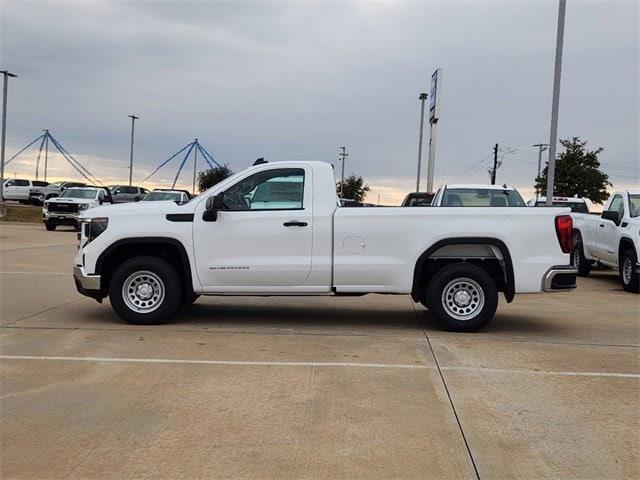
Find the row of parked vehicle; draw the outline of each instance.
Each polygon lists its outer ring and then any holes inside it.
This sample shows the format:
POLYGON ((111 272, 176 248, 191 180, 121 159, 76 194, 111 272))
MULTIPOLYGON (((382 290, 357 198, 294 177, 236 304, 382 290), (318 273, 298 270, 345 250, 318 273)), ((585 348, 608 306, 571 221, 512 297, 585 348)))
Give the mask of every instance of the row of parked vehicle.
POLYGON ((43 201, 42 217, 45 228, 49 231, 55 230, 58 225, 72 225, 76 230, 80 230, 80 215, 86 211, 104 205, 111 205, 115 203, 129 203, 137 201, 145 202, 156 201, 170 201, 178 203, 185 203, 192 197, 186 190, 156 189, 150 191, 138 192, 139 197, 135 197, 132 193, 121 193, 122 187, 116 187, 113 191, 108 187, 84 185, 82 186, 73 186, 66 188, 59 196, 51 196, 43 201), (116 201, 116 197, 127 194, 132 196, 132 200, 116 201))
MULTIPOLYGON (((45 201, 56 197, 60 197, 67 189, 83 187, 92 187, 82 182, 63 181, 50 183, 43 181, 23 179, 11 179, 5 181, 3 189, 3 195, 5 200, 10 200, 17 201, 24 204, 43 205, 45 201)), ((112 185, 107 187, 110 193, 112 203, 123 203, 139 201, 145 199, 151 192, 147 189, 135 186, 117 185, 112 185)), ((180 197, 179 201, 183 201, 183 196, 189 196, 188 192, 179 190, 175 190, 176 194, 169 194, 168 197, 180 197)), ((148 198, 151 200, 157 199, 160 195, 156 194, 148 198)), ((168 190, 157 189, 153 191, 166 191, 168 190)))

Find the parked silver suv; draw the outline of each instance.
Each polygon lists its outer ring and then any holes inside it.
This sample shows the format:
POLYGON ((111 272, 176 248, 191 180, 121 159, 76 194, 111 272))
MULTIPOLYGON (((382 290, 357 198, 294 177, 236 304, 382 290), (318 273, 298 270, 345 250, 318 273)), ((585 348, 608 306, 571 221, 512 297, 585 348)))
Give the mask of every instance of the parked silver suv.
POLYGON ((119 203, 136 202, 142 199, 149 191, 141 187, 121 185, 110 186, 111 193, 114 201, 114 203, 119 203))

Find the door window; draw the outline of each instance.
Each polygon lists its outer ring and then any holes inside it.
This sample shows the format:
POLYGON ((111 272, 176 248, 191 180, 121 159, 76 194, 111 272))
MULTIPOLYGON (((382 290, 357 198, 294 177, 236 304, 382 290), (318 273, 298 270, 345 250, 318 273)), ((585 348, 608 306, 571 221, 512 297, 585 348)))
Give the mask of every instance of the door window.
POLYGON ((240 181, 224 192, 224 204, 227 209, 236 211, 259 210, 294 210, 303 208, 304 176, 304 169, 294 168, 285 168, 263 171, 250 176, 240 181))
POLYGON ((624 206, 622 198, 620 195, 615 195, 609 207, 609 210, 618 212, 621 219, 624 215, 624 206))
POLYGON ((25 187, 23 186, 28 186, 30 185, 28 180, 26 180, 16 179, 14 185, 16 186, 25 187))

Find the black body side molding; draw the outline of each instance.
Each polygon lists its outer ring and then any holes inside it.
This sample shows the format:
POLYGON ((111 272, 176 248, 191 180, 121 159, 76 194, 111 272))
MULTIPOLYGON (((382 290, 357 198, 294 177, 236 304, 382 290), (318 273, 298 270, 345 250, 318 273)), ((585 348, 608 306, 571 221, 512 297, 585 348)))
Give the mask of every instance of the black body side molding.
POLYGON ((194 218, 194 214, 167 214, 166 217, 167 220, 173 222, 193 222, 194 218))

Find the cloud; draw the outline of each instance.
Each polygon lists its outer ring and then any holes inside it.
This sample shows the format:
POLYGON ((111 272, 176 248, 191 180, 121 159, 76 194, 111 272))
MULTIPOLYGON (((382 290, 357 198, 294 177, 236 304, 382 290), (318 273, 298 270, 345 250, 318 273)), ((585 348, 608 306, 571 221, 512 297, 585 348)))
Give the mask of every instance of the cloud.
MULTIPOLYGON (((419 105, 416 94, 428 90, 428 78, 435 67, 444 68, 442 119, 438 128, 436 184, 472 170, 466 181, 486 182, 486 166, 477 164, 490 153, 494 143, 519 150, 505 158, 497 180, 525 188, 531 186, 537 159, 533 143, 548 142, 557 8, 557 2, 288 3, 284 2, 133 2, 5 1, 0 18, 2 66, 21 75, 10 83, 8 153, 14 152, 37 136, 42 128, 49 128, 72 153, 87 160, 87 167, 99 177, 128 179, 129 114, 137 113, 135 178, 140 178, 196 136, 219 160, 240 171, 261 155, 270 160, 311 159, 337 163, 338 146, 346 145, 350 153, 346 171, 362 174, 375 189, 398 189, 388 199, 400 197, 415 183, 419 105)), ((608 165, 637 167, 639 119, 639 61, 638 4, 634 2, 573 2, 568 5, 560 115, 560 137, 580 136, 606 148, 601 157, 608 165)), ((615 183, 633 184, 638 170, 611 169, 615 183)), ((31 173, 28 162, 21 162, 22 174, 31 173)), ((170 180, 176 170, 162 175, 170 180)))

